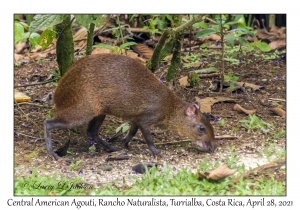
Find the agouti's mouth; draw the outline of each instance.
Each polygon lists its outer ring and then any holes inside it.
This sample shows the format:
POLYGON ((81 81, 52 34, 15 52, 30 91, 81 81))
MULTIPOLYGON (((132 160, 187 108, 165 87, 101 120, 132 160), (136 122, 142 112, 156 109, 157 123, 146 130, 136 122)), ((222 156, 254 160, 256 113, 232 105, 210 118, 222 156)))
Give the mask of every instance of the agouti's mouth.
POLYGON ((215 144, 213 144, 209 141, 210 142, 204 142, 197 140, 199 141, 195 141, 194 143, 198 148, 196 149, 202 152, 214 152, 216 148, 215 144))

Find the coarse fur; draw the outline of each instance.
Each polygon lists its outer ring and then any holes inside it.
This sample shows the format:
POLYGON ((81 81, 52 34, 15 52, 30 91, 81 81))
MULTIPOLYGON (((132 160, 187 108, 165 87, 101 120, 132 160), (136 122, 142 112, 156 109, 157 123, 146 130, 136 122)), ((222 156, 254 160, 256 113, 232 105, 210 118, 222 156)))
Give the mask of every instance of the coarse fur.
POLYGON ((72 128, 89 123, 88 130, 88 134, 92 139, 96 140, 97 145, 101 144, 109 151, 115 151, 115 148, 99 138, 98 133, 100 127, 106 115, 112 115, 130 121, 131 127, 127 135, 124 140, 126 147, 136 133, 138 129, 140 129, 153 155, 160 155, 154 146, 150 130, 150 125, 155 125, 162 128, 168 128, 176 131, 180 134, 189 137, 196 144, 202 147, 204 151, 213 152, 216 147, 213 129, 211 125, 204 115, 200 111, 200 107, 199 103, 190 104, 179 99, 176 95, 154 76, 152 72, 139 62, 131 58, 124 56, 112 54, 87 55, 73 64, 60 80, 54 94, 55 113, 53 118, 44 121, 45 136, 48 152, 56 159, 58 158, 57 154, 53 151, 50 130, 56 128, 72 128))

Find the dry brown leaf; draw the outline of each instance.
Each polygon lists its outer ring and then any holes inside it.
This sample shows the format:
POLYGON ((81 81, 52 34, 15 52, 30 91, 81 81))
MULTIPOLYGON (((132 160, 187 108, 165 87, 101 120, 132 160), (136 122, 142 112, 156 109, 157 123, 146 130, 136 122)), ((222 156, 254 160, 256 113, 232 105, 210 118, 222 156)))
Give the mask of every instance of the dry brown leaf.
POLYGON ((91 54, 93 55, 94 54, 111 53, 113 53, 111 50, 103 48, 95 48, 92 52, 91 54))
POLYGON ((235 173, 233 170, 229 169, 227 165, 226 164, 222 164, 222 165, 210 172, 198 173, 198 180, 204 179, 205 178, 211 180, 218 181, 223 179, 235 173))
POLYGON ((200 103, 200 111, 204 113, 211 113, 211 106, 216 103, 221 102, 231 102, 235 103, 235 100, 230 98, 224 97, 207 97, 203 99, 200 99, 200 98, 196 96, 196 98, 195 96, 196 101, 200 103))
POLYGON ((190 85, 188 81, 188 76, 186 76, 179 79, 179 81, 180 86, 181 86, 185 87, 190 85))
POLYGON ((263 86, 259 86, 251 83, 241 82, 236 82, 235 81, 234 86, 238 88, 243 87, 248 87, 254 90, 255 91, 260 89, 264 87, 263 86))
POLYGON ((76 40, 77 41, 86 40, 87 38, 87 29, 83 27, 75 33, 73 37, 75 43, 76 40))
POLYGON ((212 34, 209 36, 210 40, 214 41, 218 41, 222 39, 221 38, 219 35, 215 34, 212 34))
POLYGON ((153 50, 151 49, 147 46, 143 44, 141 44, 139 43, 135 45, 136 51, 137 49, 139 53, 143 55, 144 58, 149 59, 151 58, 153 54, 153 50))
POLYGON ((31 100, 32 99, 25 94, 16 90, 13 92, 15 92, 14 95, 14 101, 18 103, 21 102, 27 102, 31 100))
POLYGON ((16 63, 23 59, 24 57, 24 56, 20 54, 16 54, 15 52, 14 57, 14 63, 16 63))
POLYGON ((24 46, 25 48, 26 43, 24 42, 22 42, 17 44, 13 47, 15 48, 15 52, 19 52, 22 48, 23 49, 24 46))
POLYGON ((37 52, 39 53, 34 53, 29 56, 24 57, 24 59, 29 60, 36 60, 40 58, 46 58, 48 54, 49 53, 37 52))
POLYGON ((234 110, 239 112, 243 112, 247 114, 252 114, 256 113, 256 112, 255 108, 254 110, 247 110, 243 108, 238 104, 235 104, 233 108, 234 110))
POLYGON ((103 43, 107 43, 109 39, 110 41, 110 38, 104 36, 100 36, 100 34, 98 37, 102 44, 103 43))
POLYGON ((189 63, 189 62, 185 57, 181 56, 181 60, 185 63, 189 63))
POLYGON ((41 46, 37 46, 36 48, 31 50, 32 53, 34 53, 42 51, 42 47, 41 46))
POLYGON ((138 57, 138 54, 133 52, 128 51, 127 54, 128 57, 135 59, 138 57))
POLYGON ((279 39, 281 40, 276 40, 271 42, 270 44, 269 42, 269 46, 271 49, 275 49, 279 50, 287 48, 286 47, 286 40, 284 39, 279 39))
POLYGON ((274 108, 269 109, 274 112, 276 114, 284 118, 286 117, 286 112, 282 109, 278 107, 274 107, 274 108))

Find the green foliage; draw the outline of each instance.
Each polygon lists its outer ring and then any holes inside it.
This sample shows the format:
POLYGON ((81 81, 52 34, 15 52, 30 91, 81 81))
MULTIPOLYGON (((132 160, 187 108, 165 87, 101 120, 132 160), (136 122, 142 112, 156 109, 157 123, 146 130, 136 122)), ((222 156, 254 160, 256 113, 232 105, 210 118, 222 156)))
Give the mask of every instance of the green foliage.
POLYGON ((16 44, 23 41, 26 41, 26 39, 29 39, 29 43, 32 49, 33 47, 33 49, 38 45, 38 41, 40 36, 38 33, 33 33, 25 32, 25 30, 28 30, 28 26, 26 23, 15 21, 14 26, 14 44, 16 44))
POLYGON ((269 130, 273 128, 273 125, 271 124, 269 124, 260 119, 254 114, 253 115, 249 115, 250 119, 251 120, 240 120, 243 124, 241 125, 250 131, 251 130, 257 130, 259 132, 265 132, 265 133, 269 132, 269 130))
POLYGON ((24 29, 23 25, 18 22, 15 22, 14 25, 14 44, 16 44, 23 40, 24 38, 24 29))
POLYGON ((78 160, 80 161, 72 162, 70 166, 70 170, 79 170, 80 169, 80 165, 82 161, 83 160, 78 160))
POLYGON ((194 72, 192 72, 190 78, 190 83, 192 87, 199 88, 200 86, 200 79, 198 74, 194 72))
POLYGON ((218 72, 220 71, 216 68, 214 67, 211 67, 207 68, 193 71, 196 73, 209 73, 218 72))
POLYGON ((157 14, 152 14, 150 18, 144 21, 145 25, 146 24, 143 28, 147 29, 150 31, 151 35, 160 34, 161 34, 160 30, 161 31, 165 30, 167 26, 167 21, 173 21, 173 19, 172 15, 166 14, 161 14, 163 15, 157 14))
POLYGON ((96 27, 100 27, 102 23, 102 15, 100 14, 74 14, 74 16, 76 20, 79 24, 83 26, 87 29, 89 29, 89 25, 92 23, 94 23, 96 27))
MULTIPOLYGON (((54 76, 57 78, 58 81, 61 77, 60 71, 56 71, 51 69, 47 70, 54 76)), ((58 85, 58 82, 52 82, 53 85, 56 86, 58 85)))
POLYGON ((263 52, 268 52, 272 50, 267 43, 259 41, 255 42, 254 43, 253 41, 252 46, 256 46, 257 47, 263 52))
POLYGON ((230 83, 230 89, 233 90, 234 88, 234 82, 235 82, 240 78, 236 76, 233 76, 229 71, 227 75, 224 75, 224 79, 225 81, 229 81, 230 83))
POLYGON ((38 196, 45 195, 86 195, 84 187, 78 188, 73 187, 75 186, 84 184, 80 177, 72 178, 73 179, 67 178, 59 178, 56 174, 52 176, 48 176, 37 174, 38 167, 31 170, 31 174, 29 174, 24 177, 16 177, 14 184, 14 195, 18 196, 19 195, 25 196, 32 195, 38 196))
POLYGON ((281 129, 277 132, 279 133, 274 133, 271 138, 272 139, 277 140, 281 138, 285 137, 286 133, 287 132, 282 129, 281 129))
POLYGON ((103 48, 111 50, 117 54, 121 54, 123 49, 129 50, 128 49, 130 48, 128 47, 136 44, 135 42, 127 42, 121 45, 120 46, 120 47, 116 46, 112 46, 107 44, 105 44, 102 43, 92 46, 98 48, 103 48))
POLYGON ((126 122, 124 123, 116 129, 116 133, 118 133, 121 129, 122 133, 125 133, 130 127, 128 123, 126 122))
POLYGON ((223 127, 225 126, 226 120, 224 119, 222 119, 217 122, 223 127))
POLYGON ((31 22, 30 27, 29 29, 30 33, 35 32, 39 30, 43 30, 49 28, 50 28, 58 24, 63 22, 69 15, 67 14, 57 14, 53 15, 51 14, 48 14, 44 15, 37 15, 34 17, 34 21, 31 22))
POLYGON ((40 36, 38 40, 38 46, 39 44, 42 48, 42 50, 46 49, 52 42, 55 37, 56 39, 56 32, 49 28, 45 30, 44 30, 40 36))

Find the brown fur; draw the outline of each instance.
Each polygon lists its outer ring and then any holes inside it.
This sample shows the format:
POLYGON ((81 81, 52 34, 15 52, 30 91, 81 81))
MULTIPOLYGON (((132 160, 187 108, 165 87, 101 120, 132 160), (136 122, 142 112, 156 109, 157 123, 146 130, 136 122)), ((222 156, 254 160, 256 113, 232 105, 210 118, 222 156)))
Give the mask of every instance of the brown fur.
MULTIPOLYGON (((151 125, 170 128, 196 141, 200 141, 208 145, 207 151, 213 151, 216 145, 212 126, 199 110, 197 104, 189 104, 181 100, 177 96, 155 77, 151 71, 135 60, 127 57, 113 54, 103 54, 99 55, 90 55, 79 60, 74 64, 70 68, 60 80, 54 95, 55 114, 53 119, 45 121, 45 136, 49 153, 55 156, 53 152, 50 136, 50 130, 54 128, 71 128, 85 124, 90 122, 89 132, 99 141, 99 137, 96 136, 100 126, 106 115, 113 115, 129 121, 133 124, 132 128, 125 140, 127 147, 130 140, 136 132, 135 128, 140 128, 146 140, 151 151, 155 155, 159 155, 153 144, 149 129, 151 125), (199 125, 204 126, 206 130, 204 135, 199 135, 199 125), (187 115, 187 109, 192 110, 192 115, 187 115)), ((115 149, 106 143, 98 142, 113 152, 115 149)))

